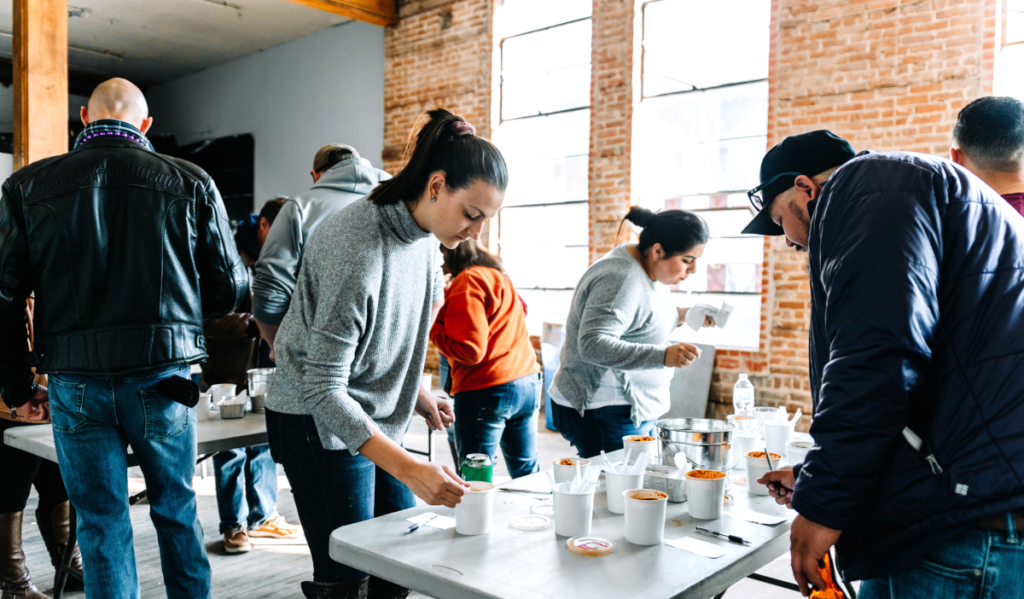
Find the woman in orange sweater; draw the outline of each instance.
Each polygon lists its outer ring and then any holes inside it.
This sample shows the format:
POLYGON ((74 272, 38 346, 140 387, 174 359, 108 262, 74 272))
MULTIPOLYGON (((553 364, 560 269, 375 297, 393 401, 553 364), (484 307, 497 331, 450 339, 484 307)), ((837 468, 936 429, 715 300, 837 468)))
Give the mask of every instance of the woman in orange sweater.
POLYGON ((499 443, 509 471, 514 478, 537 472, 536 431, 541 392, 538 362, 525 325, 525 306, 502 268, 500 260, 470 239, 445 252, 445 262, 453 277, 445 292, 445 302, 431 330, 430 338, 441 354, 450 361, 453 386, 456 442, 461 460, 470 453, 485 453, 494 461, 499 443))

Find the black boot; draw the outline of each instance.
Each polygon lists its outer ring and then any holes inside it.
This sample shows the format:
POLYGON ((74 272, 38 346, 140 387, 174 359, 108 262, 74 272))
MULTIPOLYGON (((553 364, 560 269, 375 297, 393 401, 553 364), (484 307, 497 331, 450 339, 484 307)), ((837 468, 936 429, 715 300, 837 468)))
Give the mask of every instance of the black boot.
POLYGON ((367 599, 405 599, 410 594, 410 590, 403 587, 371 575, 369 581, 367 599))
POLYGON ((326 583, 305 581, 301 583, 301 589, 303 594, 306 599, 366 599, 367 593, 368 578, 363 578, 358 580, 342 582, 334 582, 326 583))
MULTIPOLYGON (((60 567, 70 534, 70 502, 66 501, 56 506, 50 514, 37 511, 35 513, 37 524, 54 568, 58 571, 60 567)), ((65 586, 65 590, 72 591, 84 590, 81 554, 76 543, 70 566, 72 571, 68 576, 65 586)))
POLYGON ((0 599, 48 599, 46 595, 42 594, 32 582, 27 568, 25 564, 25 555, 22 549, 22 528, 23 512, 0 514, 0 599))

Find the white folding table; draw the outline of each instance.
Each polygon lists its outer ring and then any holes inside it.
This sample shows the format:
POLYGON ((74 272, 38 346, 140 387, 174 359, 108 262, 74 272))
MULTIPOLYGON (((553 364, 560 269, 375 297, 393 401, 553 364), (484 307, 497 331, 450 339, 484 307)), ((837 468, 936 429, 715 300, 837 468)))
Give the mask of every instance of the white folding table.
MULTIPOLYGON (((771 527, 728 517, 712 521, 691 520, 686 503, 669 503, 665 525, 665 540, 689 536, 718 545, 732 546, 733 551, 715 560, 666 545, 636 546, 625 540, 624 517, 608 511, 603 480, 595 495, 592 534, 615 542, 613 554, 590 558, 568 551, 566 537, 556 536, 553 527, 538 531, 522 531, 509 526, 510 517, 529 513, 538 496, 496 492, 493 531, 481 536, 463 536, 452 529, 440 530, 425 526, 406 536, 407 518, 429 511, 454 518, 454 509, 432 506, 422 506, 340 528, 331 533, 330 554, 336 561, 430 596, 447 599, 494 599, 603 598, 642 597, 646 599, 692 598, 709 599, 789 551, 789 527, 796 513, 776 504, 771 497, 750 495, 746 487, 734 483, 729 493, 734 500, 724 511, 740 508, 786 517, 786 522, 771 527), (746 538, 753 543, 748 547, 696 534, 697 525, 746 538)), ((511 488, 548 489, 547 477, 542 472, 498 485, 511 488)), ((615 460, 621 459, 621 451, 608 455, 615 460)))

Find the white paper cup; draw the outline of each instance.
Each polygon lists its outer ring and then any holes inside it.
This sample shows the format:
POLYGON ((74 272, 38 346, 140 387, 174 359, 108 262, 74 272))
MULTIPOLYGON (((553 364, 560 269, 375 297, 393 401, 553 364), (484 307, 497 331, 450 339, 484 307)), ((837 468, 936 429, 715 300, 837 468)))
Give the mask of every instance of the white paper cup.
POLYGON ((787 445, 787 463, 790 465, 794 465, 802 463, 808 452, 814 446, 813 441, 790 441, 787 445))
POLYGON ((738 469, 746 469, 746 454, 750 452, 756 451, 760 448, 763 451, 765 444, 763 440, 760 436, 742 437, 744 436, 733 435, 733 454, 736 458, 736 464, 733 466, 738 469))
MULTIPOLYGON (((769 495, 767 486, 755 482, 760 478, 764 476, 769 470, 768 463, 764 456, 764 450, 750 452, 745 455, 747 462, 747 481, 748 491, 752 494, 765 496, 769 495)), ((773 453, 772 459, 775 469, 778 469, 786 463, 781 455, 773 453)))
POLYGON ((660 491, 644 489, 633 489, 622 492, 625 508, 625 516, 626 538, 629 542, 640 545, 653 545, 660 544, 663 540, 666 517, 668 495, 660 491))
POLYGON ((491 483, 480 481, 470 481, 470 487, 462 497, 460 503, 455 506, 456 532, 465 535, 478 535, 488 533, 492 529, 495 486, 491 483))
POLYGON ((760 406, 756 406, 753 413, 758 423, 759 428, 763 426, 765 422, 781 419, 781 414, 777 407, 760 406))
POLYGON ((569 487, 569 483, 559 483, 554 490, 553 497, 555 516, 555 531, 557 535, 572 537, 582 536, 590 534, 593 510, 594 496, 594 489, 585 494, 571 494, 566 492, 569 487))
POLYGON ((725 473, 709 470, 693 470, 686 473, 687 495, 691 517, 695 519, 712 520, 721 518, 723 514, 724 499, 727 480, 725 473), (699 473, 712 473, 722 476, 715 478, 699 478, 695 476, 699 473))
POLYGON ((630 463, 634 463, 639 457, 640 453, 647 453, 653 458, 658 456, 658 439, 652 435, 647 436, 643 435, 627 435, 622 438, 624 449, 631 449, 630 459, 630 463), (638 440, 646 437, 651 440, 646 441, 638 440))
POLYGON ((195 408, 198 421, 210 420, 210 412, 212 405, 212 395, 208 393, 202 393, 199 397, 199 401, 195 408))
POLYGON ((232 384, 217 384, 209 387, 208 392, 212 397, 212 403, 216 405, 223 399, 229 399, 236 396, 236 385, 232 384))
POLYGON ((623 514, 625 509, 622 495, 624 491, 641 488, 643 487, 644 474, 618 474, 606 471, 607 506, 610 511, 617 514, 623 514))
POLYGON ((433 374, 423 374, 421 377, 421 386, 428 392, 432 392, 432 388, 433 374))
POLYGON ((561 483, 572 481, 577 474, 576 465, 579 462, 581 474, 586 477, 591 467, 590 460, 579 458, 561 458, 553 461, 555 482, 560 484, 561 483), (564 460, 572 461, 572 465, 566 465, 560 464, 564 460))
POLYGON ((783 456, 787 456, 787 444, 791 441, 794 425, 784 420, 772 421, 765 422, 764 429, 766 442, 768 451, 772 453, 777 453, 783 456))

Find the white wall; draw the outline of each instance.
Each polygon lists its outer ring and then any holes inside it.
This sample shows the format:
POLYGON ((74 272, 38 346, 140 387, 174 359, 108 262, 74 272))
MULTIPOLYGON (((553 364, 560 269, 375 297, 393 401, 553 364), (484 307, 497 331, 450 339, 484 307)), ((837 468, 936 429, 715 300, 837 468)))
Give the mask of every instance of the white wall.
POLYGON ((340 142, 352 145, 379 169, 383 147, 383 111, 384 29, 376 26, 354 21, 145 90, 154 122, 153 133, 174 134, 179 144, 250 132, 255 138, 255 202, 257 207, 277 195, 295 195, 309 189, 313 183, 309 174, 315 150, 329 143, 340 142))

